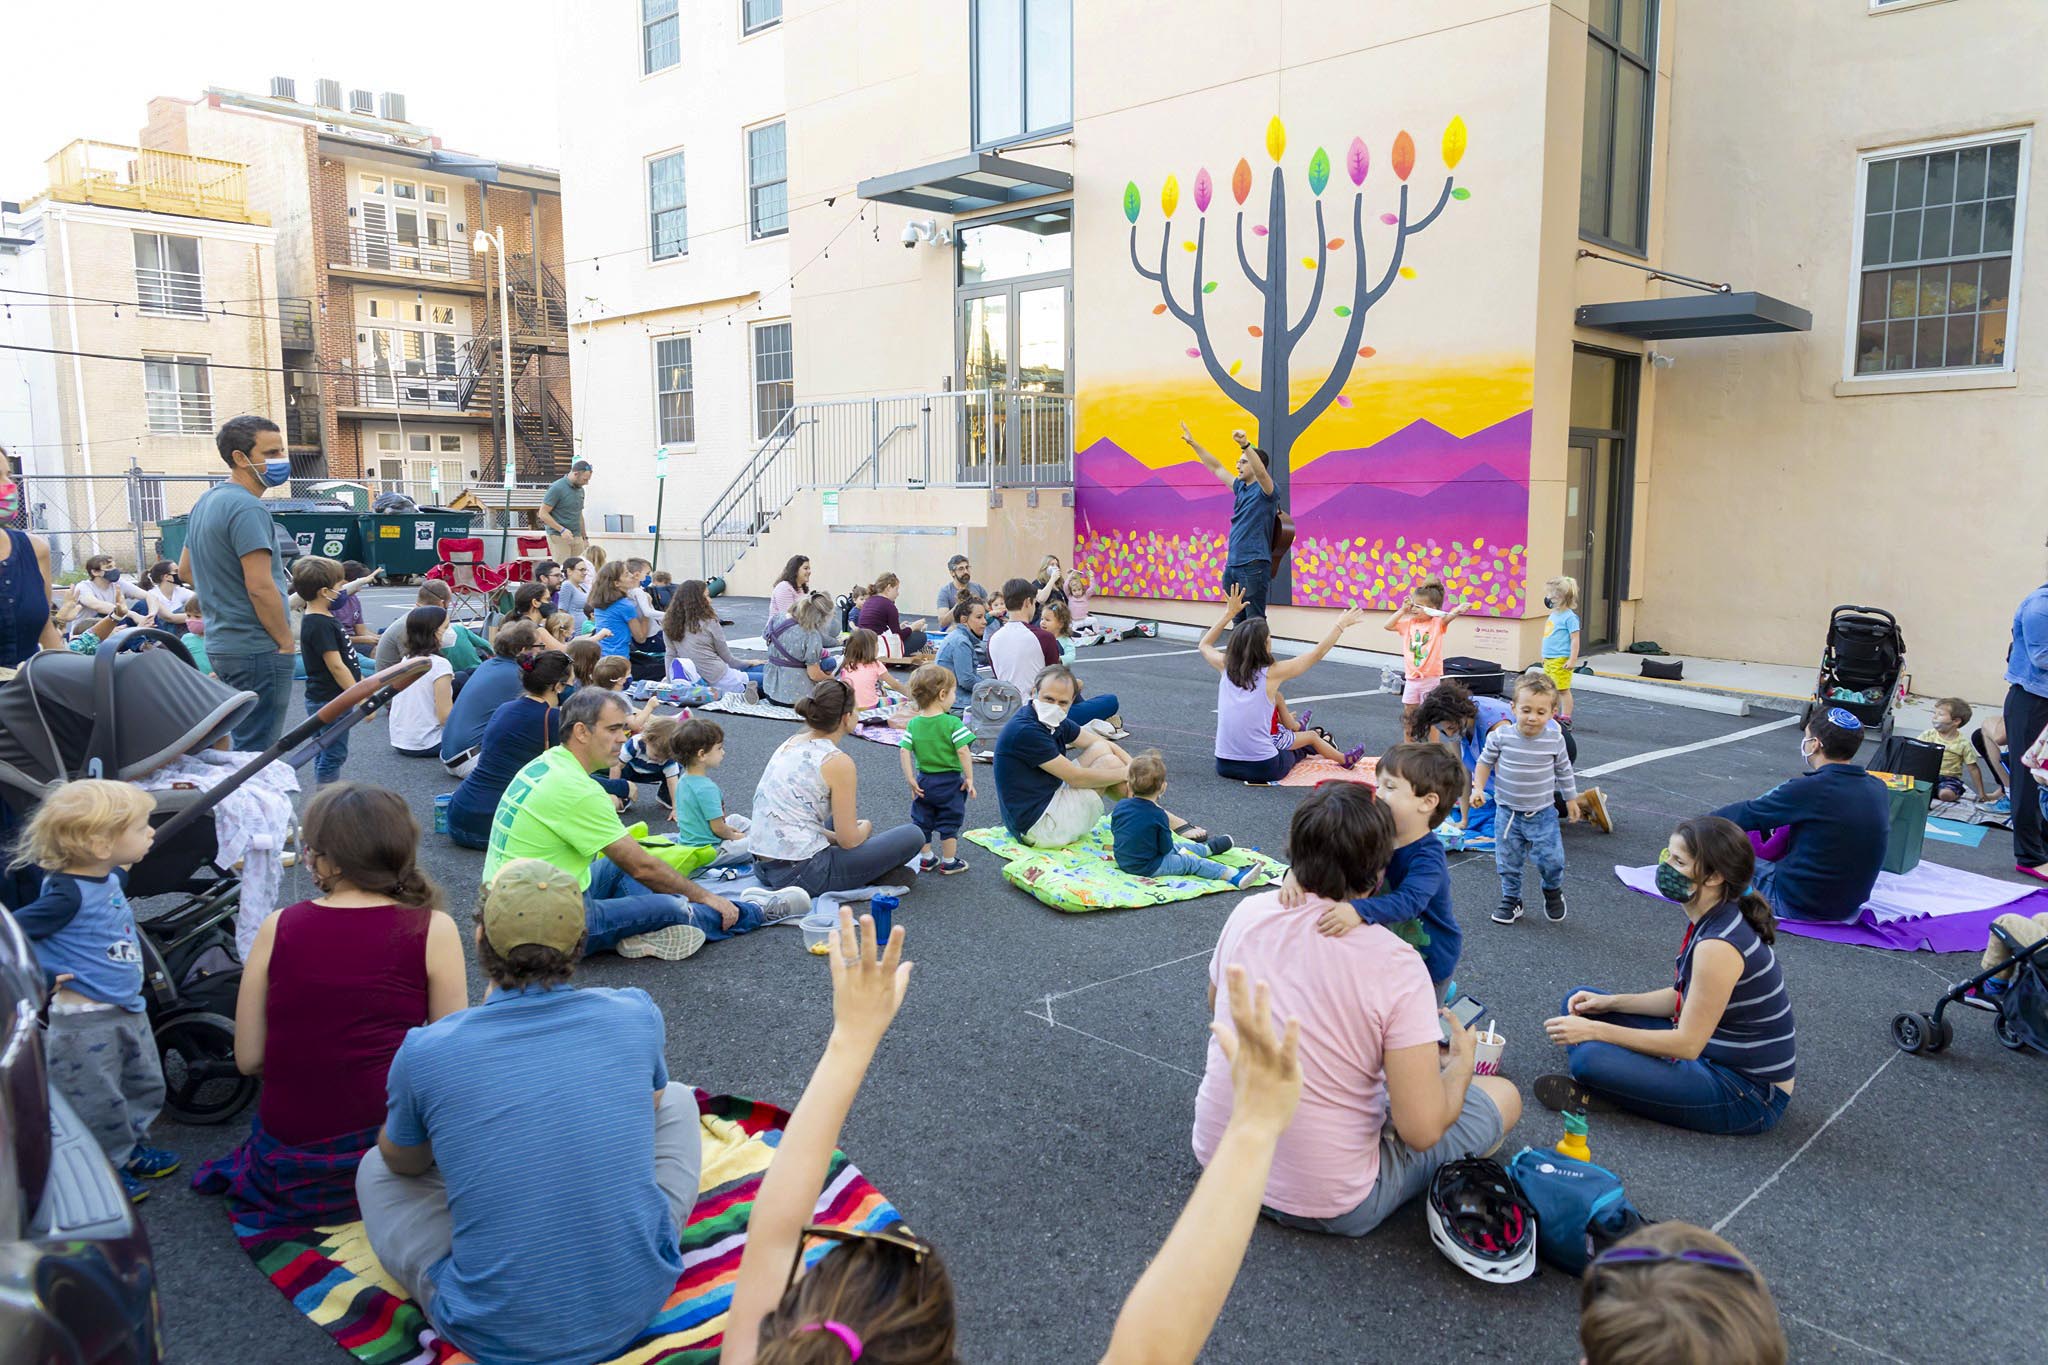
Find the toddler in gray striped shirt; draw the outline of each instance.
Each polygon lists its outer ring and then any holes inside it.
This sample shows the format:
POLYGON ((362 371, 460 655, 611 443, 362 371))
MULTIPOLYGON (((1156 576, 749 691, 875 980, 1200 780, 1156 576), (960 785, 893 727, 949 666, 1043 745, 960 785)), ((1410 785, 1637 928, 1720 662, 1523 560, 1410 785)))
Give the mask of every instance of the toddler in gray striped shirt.
POLYGON ((1495 856, 1502 887, 1501 902, 1491 916, 1495 923, 1511 926, 1521 918, 1523 865, 1533 858, 1540 874, 1546 918, 1554 922, 1567 917, 1562 884, 1565 862, 1559 819, 1553 797, 1569 802, 1577 796, 1576 780, 1562 731, 1551 719, 1558 700, 1555 685, 1543 674, 1527 674, 1518 679, 1515 690, 1514 723, 1491 730, 1476 768, 1470 804, 1476 808, 1487 803, 1489 781, 1499 808, 1495 818, 1495 856))

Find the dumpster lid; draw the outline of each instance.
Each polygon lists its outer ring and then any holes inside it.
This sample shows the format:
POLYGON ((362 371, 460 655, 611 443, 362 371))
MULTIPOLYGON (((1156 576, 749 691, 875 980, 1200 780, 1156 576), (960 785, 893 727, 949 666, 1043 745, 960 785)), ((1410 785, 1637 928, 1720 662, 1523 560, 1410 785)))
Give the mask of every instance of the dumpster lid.
POLYGON ((274 514, 279 512, 292 513, 321 514, 332 513, 351 514, 355 511, 348 504, 330 499, 305 497, 264 500, 266 510, 274 514))

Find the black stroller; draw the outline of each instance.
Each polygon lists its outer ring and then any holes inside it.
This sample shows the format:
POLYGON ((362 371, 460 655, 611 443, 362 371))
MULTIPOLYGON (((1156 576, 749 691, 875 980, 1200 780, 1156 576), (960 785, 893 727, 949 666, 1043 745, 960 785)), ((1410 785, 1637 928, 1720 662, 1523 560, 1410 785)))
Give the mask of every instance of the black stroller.
POLYGON ((2029 1048, 2048 1054, 2048 937, 2024 948, 2003 929, 1994 923, 1990 930, 2012 954, 2007 962, 1952 985, 1938 1000, 1932 1014, 1908 1012, 1897 1015, 1892 1024, 1894 1042, 1907 1053, 1935 1053, 1945 1050, 1953 1038, 1953 1025, 1944 1017, 1949 1006, 1960 1005, 1995 1013, 1994 1034, 2001 1045, 2016 1051, 2029 1048), (1988 996, 1982 989, 1991 977, 2010 968, 2011 978, 2002 991, 1988 996))
POLYGON ((1894 725, 1893 706, 1898 697, 1905 660, 1905 642, 1894 615, 1876 607, 1843 605, 1833 608, 1813 696, 1800 714, 1803 731, 1816 715, 1837 706, 1861 720, 1867 736, 1882 746, 1890 740, 1894 725))
MULTIPOLYGON (((165 1112, 179 1122, 209 1124, 228 1122, 255 1097, 259 1081, 237 1069, 233 1054, 233 1019, 241 977, 233 924, 240 902, 240 876, 221 861, 212 812, 219 802, 280 756, 295 768, 311 760, 320 748, 387 705, 393 695, 426 672, 426 660, 410 660, 358 683, 210 789, 154 791, 156 839, 149 855, 129 869, 128 896, 134 901, 176 896, 172 908, 139 919, 147 1007, 166 1078, 165 1112)), ((24 820, 59 784, 87 776, 134 782, 181 756, 211 748, 257 704, 257 698, 199 671, 181 640, 167 632, 141 628, 112 635, 93 657, 52 651, 32 656, 0 691, 0 797, 11 820, 24 820)), ((34 894, 31 884, 18 886, 13 894, 34 894)))

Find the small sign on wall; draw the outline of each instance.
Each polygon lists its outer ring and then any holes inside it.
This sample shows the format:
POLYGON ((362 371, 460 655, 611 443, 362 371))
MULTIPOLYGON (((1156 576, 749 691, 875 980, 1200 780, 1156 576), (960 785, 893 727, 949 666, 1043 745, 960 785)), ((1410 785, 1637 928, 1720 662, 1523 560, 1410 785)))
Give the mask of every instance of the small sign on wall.
POLYGON ((429 550, 434 549, 435 533, 435 523, 431 520, 422 520, 414 522, 414 549, 429 550))
POLYGON ((822 517, 824 526, 833 526, 840 525, 839 490, 825 490, 822 494, 822 517))
POLYGON ((1514 630, 1512 626, 1496 622, 1481 621, 1475 624, 1473 630, 1473 648, 1478 655, 1500 662, 1511 662, 1514 645, 1514 630))

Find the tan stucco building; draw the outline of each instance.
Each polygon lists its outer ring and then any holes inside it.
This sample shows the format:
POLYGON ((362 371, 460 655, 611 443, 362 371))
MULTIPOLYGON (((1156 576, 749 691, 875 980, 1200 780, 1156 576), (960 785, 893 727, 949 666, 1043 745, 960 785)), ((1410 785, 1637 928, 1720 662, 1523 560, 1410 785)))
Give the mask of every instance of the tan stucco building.
MULTIPOLYGON (((2035 121, 2048 106, 2048 16, 2019 0, 1719 0, 1460 0, 1459 4, 1127 3, 789 0, 773 25, 786 107, 746 113, 786 124, 787 284, 743 299, 738 323, 787 314, 795 406, 774 426, 689 455, 692 477, 667 489, 703 531, 705 568, 762 591, 789 553, 809 553, 832 586, 894 568, 922 610, 953 552, 969 554, 983 583, 1033 568, 1045 549, 1093 569, 1111 611, 1206 624, 1221 590, 1229 500, 1178 438, 1182 419, 1213 452, 1241 425, 1273 454, 1298 536, 1275 581, 1276 627, 1306 637, 1335 606, 1393 607, 1416 572, 1437 571, 1477 611, 1456 625, 1451 650, 1525 664, 1537 656, 1546 578, 1578 577, 1588 651, 1649 637, 1676 651, 1791 663, 1817 662, 1829 605, 1868 602, 1900 615, 1917 691, 1995 698, 2011 603, 2040 580, 2047 486, 2022 442, 2045 391, 2020 368, 2021 261, 2045 231, 2026 203, 2035 121), (1928 53, 1974 53, 1967 78, 1928 53)), ((571 79, 650 60, 662 38, 657 4, 633 32, 590 31, 570 56, 571 79)), ((643 152, 739 142, 747 131, 703 101, 646 133, 643 152)), ((639 287, 571 260, 571 295, 634 309, 639 287)), ((767 52, 739 30, 692 36, 692 50, 767 52)), ((644 363, 631 407, 658 413, 663 376, 644 363)), ((638 469, 652 457, 626 444, 613 456, 638 469)))

